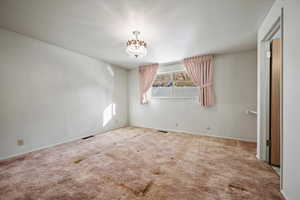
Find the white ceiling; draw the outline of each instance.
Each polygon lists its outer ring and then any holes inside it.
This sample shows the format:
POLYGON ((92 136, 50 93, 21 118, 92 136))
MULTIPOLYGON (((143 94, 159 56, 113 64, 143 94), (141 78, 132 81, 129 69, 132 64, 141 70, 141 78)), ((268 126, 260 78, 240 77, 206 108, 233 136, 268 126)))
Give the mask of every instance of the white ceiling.
POLYGON ((256 48, 256 31, 275 0, 21 0, 0 0, 0 26, 65 48, 127 68, 132 68, 142 64, 156 62, 163 63, 177 61, 190 56, 211 53, 224 53, 252 49, 256 48), (125 49, 127 40, 132 38, 132 30, 140 30, 149 47, 148 57, 138 60, 127 56, 125 49))

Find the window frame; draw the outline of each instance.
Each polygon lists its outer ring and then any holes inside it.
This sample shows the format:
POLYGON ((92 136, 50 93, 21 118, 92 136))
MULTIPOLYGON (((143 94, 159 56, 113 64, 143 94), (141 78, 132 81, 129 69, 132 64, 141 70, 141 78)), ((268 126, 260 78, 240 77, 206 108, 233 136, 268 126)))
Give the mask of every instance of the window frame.
MULTIPOLYGON (((151 89, 149 91, 151 99, 156 100, 168 100, 191 101, 195 101, 198 97, 198 95, 192 96, 182 97, 178 96, 174 96, 174 89, 175 87, 173 83, 172 88, 172 93, 171 91, 172 96, 152 96, 152 91, 153 87, 151 85, 151 89)), ((187 73, 183 65, 184 64, 178 64, 174 65, 174 64, 172 65, 168 65, 169 69, 170 67, 171 69, 165 71, 161 71, 161 73, 159 69, 156 75, 166 74, 172 74, 179 72, 183 72, 187 73), (178 65, 180 68, 182 69, 178 69, 178 65), (173 68, 175 69, 172 69, 173 68)), ((172 79, 172 83, 174 80, 174 76, 172 75, 171 77, 172 79)), ((164 66, 160 66, 160 68, 164 68, 164 66)), ((199 87, 195 86, 193 87, 197 88, 199 87)), ((155 78, 154 82, 156 80, 156 76, 155 78)))

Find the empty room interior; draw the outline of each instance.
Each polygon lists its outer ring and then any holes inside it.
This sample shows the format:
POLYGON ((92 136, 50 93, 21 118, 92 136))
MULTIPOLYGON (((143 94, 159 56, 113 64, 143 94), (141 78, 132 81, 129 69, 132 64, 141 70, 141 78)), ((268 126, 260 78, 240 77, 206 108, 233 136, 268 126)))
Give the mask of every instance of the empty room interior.
POLYGON ((97 0, 0 0, 0 200, 300 200, 300 47, 300 0, 97 0))

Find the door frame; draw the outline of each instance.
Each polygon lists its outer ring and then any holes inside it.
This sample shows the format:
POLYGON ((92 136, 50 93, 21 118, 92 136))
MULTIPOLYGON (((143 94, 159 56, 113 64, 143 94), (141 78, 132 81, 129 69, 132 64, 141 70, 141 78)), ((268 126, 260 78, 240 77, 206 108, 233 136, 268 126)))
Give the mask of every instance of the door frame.
POLYGON ((281 35, 282 49, 282 62, 280 90, 280 189, 282 189, 283 177, 283 66, 283 61, 284 59, 283 54, 284 48, 283 44, 284 38, 284 23, 283 25, 284 19, 283 17, 284 11, 282 7, 281 11, 281 15, 276 19, 274 23, 260 42, 260 50, 262 55, 260 59, 261 65, 264 69, 264 73, 262 74, 262 78, 264 79, 261 83, 263 87, 262 89, 262 94, 265 94, 265 98, 263 100, 262 112, 260 114, 261 122, 263 122, 260 131, 261 132, 260 139, 260 152, 263 153, 260 158, 265 161, 269 164, 270 156, 269 148, 267 144, 266 140, 270 138, 270 59, 267 58, 267 51, 270 47, 270 43, 276 33, 280 31, 281 35))

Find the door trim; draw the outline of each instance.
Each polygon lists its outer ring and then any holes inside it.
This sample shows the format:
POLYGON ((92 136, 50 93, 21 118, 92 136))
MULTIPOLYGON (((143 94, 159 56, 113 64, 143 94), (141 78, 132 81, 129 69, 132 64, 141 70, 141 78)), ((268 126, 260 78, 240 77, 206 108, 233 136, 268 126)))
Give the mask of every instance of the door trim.
POLYGON ((259 151, 264 152, 262 155, 265 161, 269 162, 269 153, 267 150, 268 148, 266 144, 266 140, 269 139, 270 127, 269 111, 270 95, 269 91, 270 85, 269 86, 270 78, 270 73, 269 66, 270 62, 264 61, 262 59, 266 59, 266 48, 270 43, 271 40, 279 29, 281 33, 282 51, 282 68, 280 88, 280 188, 282 191, 283 185, 283 129, 283 125, 284 127, 283 120, 283 81, 284 55, 284 8, 281 8, 281 15, 275 20, 274 24, 260 42, 261 45, 260 50, 263 52, 261 60, 262 64, 261 66, 266 68, 266 74, 263 75, 265 80, 263 84, 266 96, 264 101, 265 107, 265 113, 260 115, 265 115, 265 121, 263 126, 265 126, 265 130, 261 129, 260 144, 261 144, 260 148, 263 148, 259 151))

